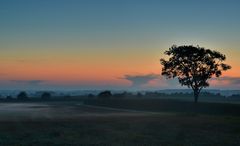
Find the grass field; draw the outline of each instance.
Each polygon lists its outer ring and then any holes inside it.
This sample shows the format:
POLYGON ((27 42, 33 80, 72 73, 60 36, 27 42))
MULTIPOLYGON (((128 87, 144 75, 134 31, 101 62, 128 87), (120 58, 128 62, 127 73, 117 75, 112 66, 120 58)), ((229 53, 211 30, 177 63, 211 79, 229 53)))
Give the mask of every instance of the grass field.
POLYGON ((154 101, 138 100, 134 102, 132 100, 98 101, 84 102, 90 105, 86 105, 79 101, 69 102, 53 102, 13 103, 0 103, 0 145, 14 145, 18 146, 39 145, 127 145, 184 146, 233 146, 240 145, 240 117, 238 112, 240 108, 238 105, 233 106, 229 104, 215 104, 201 103, 197 105, 189 102, 169 101, 162 100, 154 101), (198 106, 192 111, 187 111, 194 106, 198 106))

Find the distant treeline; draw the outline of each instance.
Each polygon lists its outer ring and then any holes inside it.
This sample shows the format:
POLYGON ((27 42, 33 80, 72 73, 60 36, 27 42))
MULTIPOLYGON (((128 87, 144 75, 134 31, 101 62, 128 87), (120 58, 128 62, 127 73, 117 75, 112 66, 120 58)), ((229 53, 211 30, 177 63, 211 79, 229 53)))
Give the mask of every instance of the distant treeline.
MULTIPOLYGON (((100 99, 98 100, 105 99, 140 99, 144 98, 149 99, 168 98, 173 99, 192 99, 193 95, 193 93, 184 93, 180 92, 172 93, 166 94, 168 93, 154 92, 134 92, 136 93, 131 92, 127 92, 113 93, 111 91, 105 90, 107 91, 103 91, 98 94, 92 94, 80 95, 72 96, 67 94, 62 96, 57 96, 52 93, 54 92, 42 92, 38 97, 30 96, 29 96, 27 92, 23 91, 19 92, 15 97, 11 96, 1 97, 1 100, 8 100, 6 101, 17 100, 78 100, 89 99, 87 100, 96 99, 100 99)), ((235 94, 230 96, 224 96, 219 93, 216 94, 208 92, 203 92, 199 95, 204 99, 224 99, 239 100, 240 102, 240 96, 239 94, 235 94)))
MULTIPOLYGON (((115 99, 113 98, 191 98, 193 97, 193 93, 189 92, 190 93, 186 93, 180 92, 172 93, 166 94, 168 93, 154 92, 143 92, 145 93, 139 92, 135 93, 135 94, 131 92, 113 93, 110 92, 112 91, 104 91, 96 95, 90 94, 89 93, 88 98, 108 99, 109 98, 115 99)), ((240 95, 236 94, 230 96, 226 96, 222 95, 219 93, 214 94, 214 93, 207 92, 203 92, 199 95, 203 98, 205 97, 210 98, 239 98, 240 100, 240 95)))
MULTIPOLYGON (((8 100, 28 100, 34 97, 30 97, 27 93, 28 92, 22 91, 18 93, 16 97, 14 97, 10 95, 6 96, 6 98, 1 97, 3 98, 0 99, 5 100, 3 99, 8 100)), ((51 96, 51 92, 43 92, 40 97, 40 99, 47 100, 51 99, 52 95, 51 96)))

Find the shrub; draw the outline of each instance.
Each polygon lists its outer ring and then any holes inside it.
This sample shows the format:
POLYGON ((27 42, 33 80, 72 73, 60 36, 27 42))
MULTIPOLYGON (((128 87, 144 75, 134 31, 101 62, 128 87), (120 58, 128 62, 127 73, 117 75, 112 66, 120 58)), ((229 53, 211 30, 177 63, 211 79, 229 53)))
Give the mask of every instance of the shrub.
POLYGON ((111 91, 104 91, 100 93, 99 92, 98 97, 100 99, 110 99, 110 98, 112 95, 111 91))
POLYGON ((26 92, 23 91, 21 92, 17 95, 17 99, 21 100, 25 100, 29 99, 28 96, 26 92))

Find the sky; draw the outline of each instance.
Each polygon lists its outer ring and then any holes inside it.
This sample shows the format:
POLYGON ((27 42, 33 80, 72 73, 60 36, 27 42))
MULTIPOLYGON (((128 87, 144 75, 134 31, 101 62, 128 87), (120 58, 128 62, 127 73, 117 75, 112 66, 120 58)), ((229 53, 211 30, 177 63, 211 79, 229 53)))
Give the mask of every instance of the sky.
POLYGON ((223 74, 222 78, 211 80, 211 88, 230 89, 239 89, 240 85, 240 65, 238 64, 240 61, 240 21, 239 17, 240 11, 240 1, 236 0, 133 0, 18 0, 0 0, 0 89, 118 89, 160 89, 181 88, 176 80, 167 80, 161 76, 161 67, 159 59, 164 57, 163 52, 174 44, 179 45, 195 45, 219 51, 227 56, 227 63, 231 65, 232 69, 223 74))

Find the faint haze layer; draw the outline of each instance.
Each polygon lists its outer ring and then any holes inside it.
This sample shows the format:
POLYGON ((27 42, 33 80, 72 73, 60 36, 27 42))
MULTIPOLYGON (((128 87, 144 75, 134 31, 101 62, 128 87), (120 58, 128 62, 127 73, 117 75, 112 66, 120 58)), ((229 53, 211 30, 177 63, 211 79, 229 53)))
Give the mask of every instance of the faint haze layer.
POLYGON ((163 0, 159 1, 155 0, 52 0, 1 0, 0 3, 0 76, 0 88, 59 88, 88 88, 92 89, 99 88, 122 89, 138 89, 181 88, 175 80, 169 81, 164 80, 160 75, 161 67, 159 61, 163 56, 163 52, 174 44, 179 45, 197 45, 211 49, 217 50, 226 55, 227 59, 227 63, 231 65, 232 69, 224 74, 224 78, 216 79, 211 80, 212 88, 237 89, 240 87, 239 79, 240 75, 239 71, 240 53, 240 21, 239 17, 240 11, 240 1, 236 0, 204 0, 200 1, 196 0, 163 0))

